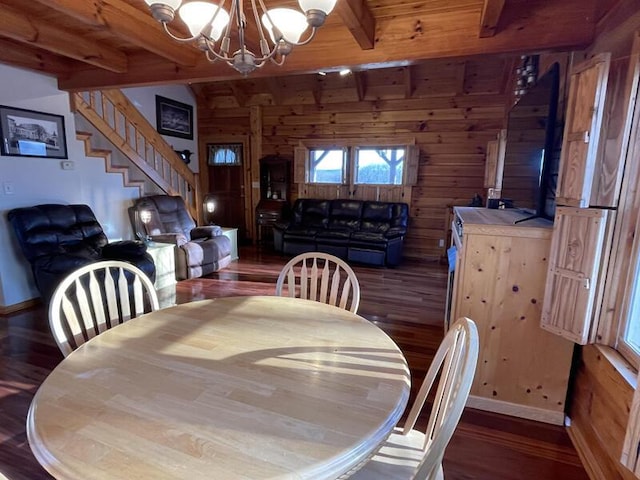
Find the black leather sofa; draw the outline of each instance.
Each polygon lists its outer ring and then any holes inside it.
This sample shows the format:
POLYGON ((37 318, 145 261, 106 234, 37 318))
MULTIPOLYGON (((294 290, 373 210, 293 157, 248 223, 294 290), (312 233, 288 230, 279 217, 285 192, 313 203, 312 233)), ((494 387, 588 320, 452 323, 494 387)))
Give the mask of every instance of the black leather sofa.
POLYGON ((31 265, 33 276, 37 287, 44 301, 48 303, 58 284, 71 272, 85 265, 102 260, 120 260, 128 262, 138 267, 153 280, 155 279, 155 267, 152 257, 148 254, 144 243, 135 241, 121 241, 109 243, 107 238, 90 207, 83 205, 44 204, 31 207, 17 208, 8 212, 7 218, 12 225, 22 252, 31 265))
POLYGON ((332 254, 349 261, 382 266, 396 266, 401 262, 404 238, 408 223, 408 205, 404 203, 378 202, 343 199, 330 200, 308 199, 298 199, 294 204, 290 222, 274 224, 274 248, 278 251, 291 256, 310 251, 320 251, 332 254))

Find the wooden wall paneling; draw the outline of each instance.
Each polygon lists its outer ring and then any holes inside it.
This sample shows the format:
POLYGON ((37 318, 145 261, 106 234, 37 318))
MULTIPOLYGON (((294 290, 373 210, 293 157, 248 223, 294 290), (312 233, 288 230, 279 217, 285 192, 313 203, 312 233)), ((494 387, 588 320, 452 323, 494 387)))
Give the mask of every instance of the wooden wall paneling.
MULTIPOLYGON (((415 89, 411 98, 371 99, 366 92, 364 101, 351 100, 341 103, 327 103, 338 83, 334 79, 323 83, 323 97, 320 104, 308 99, 300 104, 285 102, 280 105, 262 105, 262 154, 295 154, 298 143, 309 146, 351 145, 368 144, 414 144, 420 151, 417 171, 410 166, 406 171, 417 173, 415 186, 400 189, 390 188, 371 189, 357 188, 352 197, 383 198, 410 202, 411 220, 404 251, 406 256, 440 259, 446 248, 438 242, 446 236, 447 228, 444 224, 447 210, 454 205, 466 205, 476 193, 482 194, 486 144, 503 126, 506 96, 502 93, 496 94, 482 93, 496 90, 489 82, 501 83, 500 75, 492 75, 491 69, 474 67, 473 61, 459 62, 444 60, 436 62, 444 68, 443 72, 416 65, 412 72, 415 89), (470 95, 453 91, 450 84, 465 71, 465 83, 477 93, 470 95), (485 86, 474 87, 475 78, 485 86)), ((234 107, 206 113, 207 128, 218 133, 225 130, 228 120, 233 120, 228 128, 238 131, 249 127, 249 108, 234 107)), ((294 166, 294 197, 315 197, 326 194, 327 198, 349 198, 349 189, 305 184, 301 169, 296 173, 294 166)), ((382 86, 389 79, 404 80, 404 70, 390 72, 372 70, 367 72, 367 93, 377 85, 382 86)), ((298 77, 283 77, 288 92, 312 87, 316 82, 298 84, 298 77)), ((504 62, 499 62, 501 75, 504 62)))
POLYGON ((592 479, 623 480, 631 480, 636 477, 620 463, 620 458, 634 390, 632 380, 636 374, 628 367, 621 367, 625 362, 614 349, 599 345, 587 345, 581 347, 572 392, 573 399, 570 404, 569 414, 571 421, 568 432, 574 443, 586 469, 592 479))

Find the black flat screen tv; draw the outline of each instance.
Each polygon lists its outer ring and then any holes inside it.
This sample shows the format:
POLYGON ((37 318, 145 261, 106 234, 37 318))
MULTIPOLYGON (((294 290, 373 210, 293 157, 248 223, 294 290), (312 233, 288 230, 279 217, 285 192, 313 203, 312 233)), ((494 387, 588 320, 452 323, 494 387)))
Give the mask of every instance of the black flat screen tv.
POLYGON ((556 117, 558 101, 559 75, 559 66, 556 62, 519 100, 509 111, 503 168, 501 198, 511 201, 511 205, 534 217, 553 219, 555 212, 555 198, 559 159, 559 152, 553 147, 556 142, 556 117))

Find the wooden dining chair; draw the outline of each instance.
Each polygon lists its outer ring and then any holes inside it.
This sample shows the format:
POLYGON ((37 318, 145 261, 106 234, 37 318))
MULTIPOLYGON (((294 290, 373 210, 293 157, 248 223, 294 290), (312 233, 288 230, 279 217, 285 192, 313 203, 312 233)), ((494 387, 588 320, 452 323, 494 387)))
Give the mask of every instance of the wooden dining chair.
POLYGON ((333 305, 356 313, 360 302, 360 288, 356 275, 349 265, 338 257, 322 252, 302 253, 290 260, 283 268, 279 275, 276 285, 276 295, 303 298, 333 305))
POLYGON ((158 310, 159 303, 156 291, 150 279, 138 268, 128 263, 120 261, 102 261, 87 265, 72 272, 56 288, 49 306, 49 322, 52 333, 59 348, 65 357, 85 342, 107 329, 148 312, 158 310))
POLYGON ((375 455, 349 478, 355 480, 444 480, 442 461, 445 449, 452 436, 461 416, 472 385, 477 362, 479 345, 477 328, 472 320, 462 316, 449 330, 436 353, 403 428, 396 427, 391 435, 375 455), (425 434, 413 428, 439 373, 440 375, 425 434))

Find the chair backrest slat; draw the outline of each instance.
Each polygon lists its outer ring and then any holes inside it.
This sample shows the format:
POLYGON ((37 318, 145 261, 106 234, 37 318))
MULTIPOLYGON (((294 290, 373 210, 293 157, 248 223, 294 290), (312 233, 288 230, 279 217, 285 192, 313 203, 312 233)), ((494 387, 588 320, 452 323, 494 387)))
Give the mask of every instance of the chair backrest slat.
POLYGON ((98 279, 97 279, 94 271, 90 272, 89 288, 94 315, 94 322, 98 330, 98 334, 104 332, 108 327, 106 321, 106 314, 104 304, 104 300, 98 279))
POLYGON ((302 298, 322 302, 355 312, 358 308, 360 299, 360 288, 356 275, 348 264, 335 256, 321 252, 311 252, 299 255, 290 260, 281 271, 276 284, 276 295, 302 298))
POLYGON ((438 383, 425 434, 424 456, 416 470, 413 478, 419 479, 434 478, 435 472, 440 471, 445 449, 451 438, 463 412, 472 384, 478 358, 479 342, 477 329, 474 322, 463 316, 450 328, 435 355, 406 420, 403 433, 408 434, 413 428, 439 373, 438 383))
POLYGON ((118 308, 118 302, 117 300, 118 296, 113 276, 109 274, 104 276, 104 284, 105 296, 107 304, 107 308, 109 321, 109 326, 112 327, 119 323, 120 315, 118 308))
POLYGON ((76 348, 98 334, 118 324, 159 308, 158 297, 152 282, 143 272, 133 265, 119 261, 103 261, 87 265, 69 274, 57 287, 49 305, 49 320, 52 333, 62 353, 67 356, 76 348))

